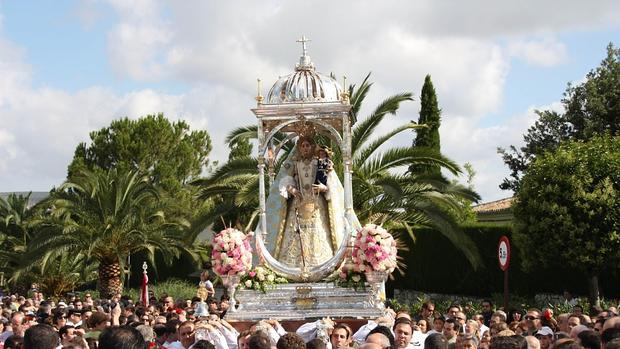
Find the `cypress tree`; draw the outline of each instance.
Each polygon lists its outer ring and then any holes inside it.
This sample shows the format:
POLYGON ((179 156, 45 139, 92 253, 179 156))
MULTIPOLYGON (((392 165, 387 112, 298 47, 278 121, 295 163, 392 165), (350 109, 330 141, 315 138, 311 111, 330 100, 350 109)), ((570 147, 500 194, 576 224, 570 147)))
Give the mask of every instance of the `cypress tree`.
MULTIPOLYGON (((417 129, 417 135, 413 143, 413 147, 424 147, 429 148, 439 153, 440 151, 440 137, 439 132, 441 111, 438 105, 436 93, 430 75, 426 75, 424 84, 422 88, 420 100, 421 102, 418 124, 426 124, 428 128, 417 129)), ((440 170, 438 167, 430 168, 421 168, 418 166, 410 166, 410 172, 414 173, 418 173, 422 172, 440 174, 440 170)))

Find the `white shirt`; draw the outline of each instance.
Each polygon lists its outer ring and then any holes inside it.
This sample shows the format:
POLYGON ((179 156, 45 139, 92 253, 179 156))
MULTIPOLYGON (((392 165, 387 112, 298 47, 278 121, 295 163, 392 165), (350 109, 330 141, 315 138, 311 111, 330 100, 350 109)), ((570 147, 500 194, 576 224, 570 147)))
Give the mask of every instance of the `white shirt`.
POLYGON ((233 330, 231 330, 227 327, 222 325, 219 329, 219 330, 225 339, 228 348, 231 349, 237 349, 238 347, 237 338, 239 334, 237 330, 233 328, 233 330))
POLYGON ((216 349, 228 349, 227 338, 222 334, 221 330, 217 329, 214 331, 209 331, 209 335, 210 335, 212 339, 211 342, 215 345, 216 349))
POLYGON ((483 334, 490 329, 489 328, 489 327, 483 324, 481 324, 480 329, 480 338, 478 339, 481 339, 483 334))
POLYGON ((378 324, 374 321, 369 319, 368 323, 360 327, 357 332, 354 333, 352 337, 354 343, 356 343, 359 345, 365 343, 366 337, 368 336, 369 332, 373 330, 378 324))
POLYGON ((67 320, 66 325, 73 325, 71 326, 77 327, 82 325, 82 320, 78 321, 77 323, 73 323, 71 320, 67 320))
MULTIPOLYGON (((305 342, 307 343, 312 340, 316 338, 317 338, 317 330, 319 323, 323 320, 317 320, 314 322, 306 323, 302 325, 296 330, 296 334, 297 334, 302 337, 305 342)), ((325 348, 328 349, 330 348, 325 348)))
POLYGON ((207 289, 209 294, 212 296, 216 295, 215 294, 214 286, 210 280, 206 280, 204 284, 205 284, 205 288, 207 289))
POLYGON ((412 336, 410 343, 410 345, 408 348, 411 346, 412 349, 424 349, 424 344, 426 337, 427 339, 427 334, 425 334, 420 331, 413 331, 412 336))

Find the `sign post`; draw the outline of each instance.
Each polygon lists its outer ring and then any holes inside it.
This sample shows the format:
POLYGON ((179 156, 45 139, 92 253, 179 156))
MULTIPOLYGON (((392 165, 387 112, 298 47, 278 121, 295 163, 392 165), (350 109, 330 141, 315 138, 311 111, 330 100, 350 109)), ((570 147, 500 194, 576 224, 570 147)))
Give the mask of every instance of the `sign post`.
POLYGON ((504 272, 504 310, 508 310, 508 300, 509 296, 508 279, 508 272, 510 261, 511 252, 510 248, 510 244, 509 240, 507 236, 502 236, 499 241, 498 248, 498 260, 500 269, 504 272))

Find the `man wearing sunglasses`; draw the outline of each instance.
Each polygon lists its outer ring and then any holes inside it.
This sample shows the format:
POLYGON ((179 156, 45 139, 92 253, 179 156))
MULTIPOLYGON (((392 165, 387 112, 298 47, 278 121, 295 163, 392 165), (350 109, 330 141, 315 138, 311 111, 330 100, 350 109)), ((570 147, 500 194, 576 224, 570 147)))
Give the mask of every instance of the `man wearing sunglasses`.
POLYGON ((529 335, 533 335, 539 330, 542 328, 541 317, 541 313, 540 309, 532 308, 527 311, 525 318, 524 316, 528 329, 527 332, 529 335))

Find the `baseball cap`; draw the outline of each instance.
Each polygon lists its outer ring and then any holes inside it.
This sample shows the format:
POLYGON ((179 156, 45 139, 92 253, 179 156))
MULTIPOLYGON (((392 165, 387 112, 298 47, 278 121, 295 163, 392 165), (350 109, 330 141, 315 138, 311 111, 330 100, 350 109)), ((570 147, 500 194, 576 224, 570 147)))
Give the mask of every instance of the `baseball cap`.
POLYGON ((553 336, 554 333, 553 332, 550 327, 546 326, 544 326, 534 334, 537 336, 539 335, 544 336, 553 336))

